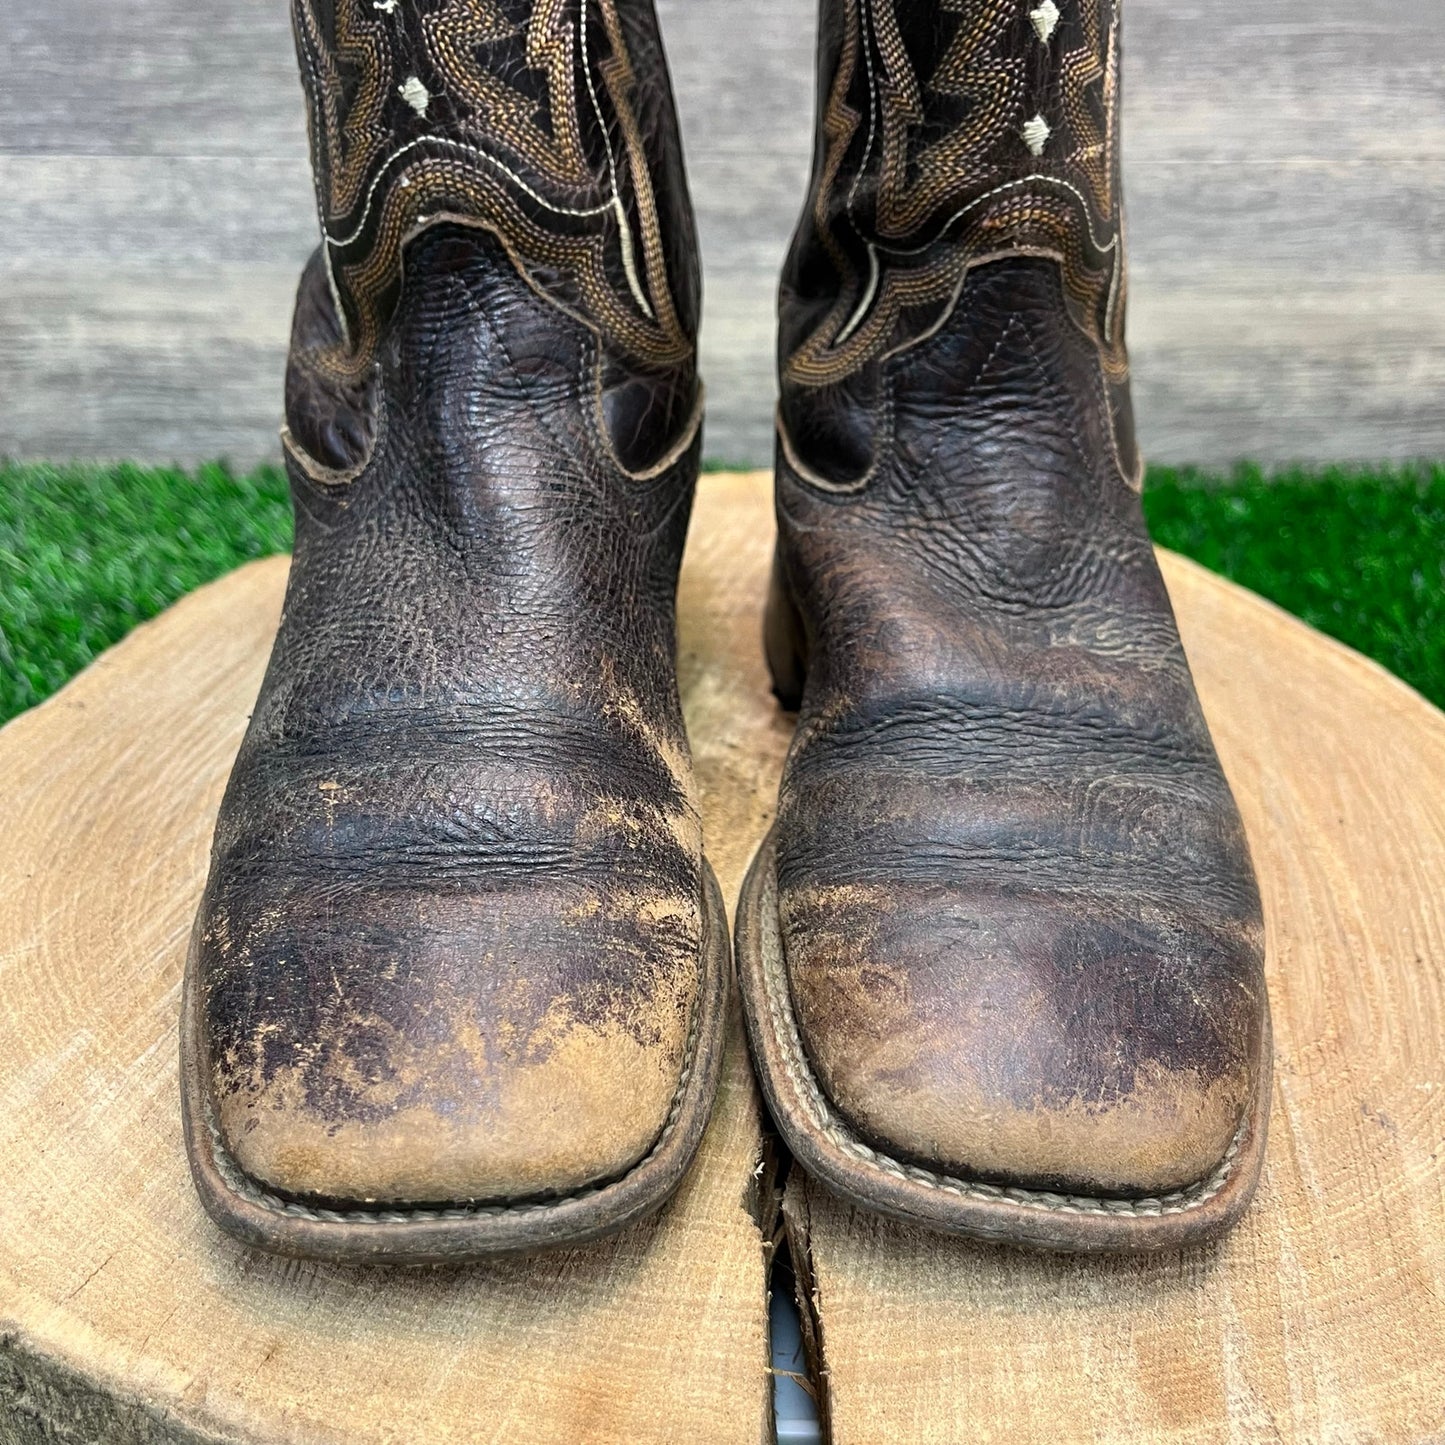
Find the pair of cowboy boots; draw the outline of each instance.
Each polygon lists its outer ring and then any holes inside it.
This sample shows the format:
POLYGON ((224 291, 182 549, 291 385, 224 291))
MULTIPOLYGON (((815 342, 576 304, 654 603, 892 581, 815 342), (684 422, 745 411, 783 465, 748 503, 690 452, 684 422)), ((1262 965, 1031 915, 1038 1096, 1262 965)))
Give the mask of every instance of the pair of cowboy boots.
MULTIPOLYGON (((676 682, 674 596, 700 453, 699 262, 668 78, 651 0, 293 0, 324 240, 301 278, 287 375, 285 449, 297 516, 294 560, 276 647, 223 804, 187 971, 182 1036, 184 1113, 194 1178, 212 1216, 250 1244, 343 1259, 439 1260, 578 1242, 624 1226, 663 1203, 696 1153, 717 1085, 732 964, 724 907, 707 862, 676 682)), ((800 713, 772 827, 738 906, 737 971, 753 1058, 777 1127, 799 1164, 860 1205, 955 1233, 1067 1249, 1155 1249, 1217 1235, 1246 1205, 1262 1160, 1269 1058, 1260 905, 1239 818, 1211 745, 1142 518, 1123 334, 1125 285, 1117 142, 1118 0, 822 0, 818 138, 810 195, 786 265, 781 299, 776 561, 764 637, 779 698, 800 713)))

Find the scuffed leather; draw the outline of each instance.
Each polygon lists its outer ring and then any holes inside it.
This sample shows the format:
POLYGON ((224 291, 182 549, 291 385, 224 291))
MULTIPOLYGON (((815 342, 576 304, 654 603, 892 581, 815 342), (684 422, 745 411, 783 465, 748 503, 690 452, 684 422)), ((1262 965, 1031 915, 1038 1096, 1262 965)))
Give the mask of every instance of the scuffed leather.
MULTIPOLYGON (((1105 354, 1112 344, 1071 295, 1067 246, 1049 255, 1006 226, 993 238, 996 254, 970 261, 945 312, 900 313, 886 345, 822 385, 810 385, 788 357, 852 283, 820 251, 813 222, 804 221, 783 295, 784 398, 777 486, 779 554, 766 631, 779 694, 802 709, 781 786, 775 836, 781 936, 793 1008, 809 1064, 827 1099, 857 1136, 885 1156, 962 1178, 1084 1195, 1143 1197, 1201 1181, 1224 1160, 1259 1086, 1254 1069, 1266 1020, 1261 905, 1239 816, 1209 737, 1119 440, 1128 387, 1105 354)), ((911 55, 926 78, 940 68, 973 10, 912 6, 911 55)), ((841 55, 862 44, 856 5, 825 3, 824 96, 841 55)), ((1050 86, 1041 80, 998 119, 999 175, 1014 175, 1013 136, 1050 86)), ((998 30, 993 59, 1034 76, 1040 43, 1012 21, 998 30)), ((821 165, 814 185, 847 191, 851 175, 821 165)), ((1096 98, 1101 132, 1113 131, 1113 92, 1096 98)), ((1113 16, 1108 0, 1084 0, 1096 15, 1113 16)))
MULTIPOLYGON (((633 41, 639 116, 667 192, 667 255, 687 346, 677 359, 633 359, 563 271, 539 281, 491 205, 413 227, 366 365, 337 362, 346 336, 321 259, 302 277, 287 411, 297 538, 283 616, 267 674, 220 811, 194 952, 206 1097, 223 1150, 248 1178, 281 1197, 346 1206, 554 1199, 619 1177, 662 1137, 685 1077, 698 1014, 704 876, 700 824, 675 677, 674 592, 697 470, 693 336, 697 267, 671 109, 649 4, 605 5, 633 41)), ((406 4, 396 14, 409 25, 458 5, 406 4)), ((576 6, 552 6, 557 18, 575 25, 576 6)), ((356 23, 388 17, 343 7, 356 23)))

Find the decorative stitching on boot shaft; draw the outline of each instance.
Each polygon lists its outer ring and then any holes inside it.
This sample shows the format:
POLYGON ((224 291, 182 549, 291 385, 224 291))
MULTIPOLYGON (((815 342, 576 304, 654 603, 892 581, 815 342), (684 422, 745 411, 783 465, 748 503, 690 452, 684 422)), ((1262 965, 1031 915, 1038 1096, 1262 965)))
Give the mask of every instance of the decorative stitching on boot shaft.
POLYGON ((915 342, 952 308, 964 275, 983 256, 1047 254, 1059 261, 1071 314, 1099 346, 1105 372, 1116 383, 1128 376, 1122 337, 1123 263, 1114 153, 1118 79, 1118 0, 1072 0, 1029 7, 1026 0, 944 0, 917 16, 893 0, 829 0, 841 40, 821 126, 821 178, 808 219, 806 249, 815 248, 837 276, 836 303, 784 361, 784 382, 811 388, 838 384, 867 364, 915 342), (955 18, 947 42, 934 39, 935 7, 955 18), (939 52, 926 78, 919 74, 920 50, 939 52))
POLYGON ((414 232, 439 218, 468 222, 494 230, 542 290, 577 304, 625 358, 658 369, 689 360, 694 350, 674 308, 648 158, 634 101, 637 82, 615 0, 542 0, 521 9, 505 0, 416 0, 401 7, 359 0, 293 0, 294 27, 307 98, 325 262, 345 338, 315 363, 331 375, 352 381, 369 373, 400 283, 402 247, 414 232))

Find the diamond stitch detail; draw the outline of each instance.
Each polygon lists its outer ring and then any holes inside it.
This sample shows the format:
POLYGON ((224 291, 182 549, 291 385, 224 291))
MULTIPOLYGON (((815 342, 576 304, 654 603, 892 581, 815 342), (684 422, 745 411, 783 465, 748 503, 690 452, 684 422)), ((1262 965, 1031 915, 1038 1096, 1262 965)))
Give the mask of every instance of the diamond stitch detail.
POLYGON ((1029 18, 1041 43, 1048 42, 1057 26, 1061 13, 1054 0, 1043 0, 1040 4, 1029 12, 1029 18))
POLYGON ((1033 156, 1041 156, 1052 129, 1042 115, 1037 115, 1024 124, 1021 131, 1022 138, 1033 156))

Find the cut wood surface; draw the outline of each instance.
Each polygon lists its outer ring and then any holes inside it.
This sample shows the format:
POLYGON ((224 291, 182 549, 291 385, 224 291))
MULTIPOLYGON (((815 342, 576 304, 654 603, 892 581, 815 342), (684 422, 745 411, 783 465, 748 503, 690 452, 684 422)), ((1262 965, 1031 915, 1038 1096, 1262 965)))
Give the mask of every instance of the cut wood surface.
POLYGON ((1189 562, 1165 554, 1165 572, 1207 715, 1246 821, 1267 909, 1268 983, 1274 1019, 1275 1085, 1265 1177, 1252 1209, 1236 1232, 1214 1248, 1124 1260, 1045 1257, 952 1241, 864 1215, 794 1179, 785 1204, 795 1256, 808 1279, 837 1445, 1001 1440, 1042 1445, 1235 1442, 1438 1442, 1445 1439, 1445 715, 1372 663, 1189 562))
MULTIPOLYGON (((697 1169, 659 1220, 584 1251, 462 1269, 406 1271, 284 1263, 231 1245, 202 1217, 185 1172, 176 1099, 175 1031, 181 963, 219 795, 278 616, 284 561, 245 568, 140 629, 59 695, 0 734, 0 1442, 413 1442, 762 1441, 767 1429, 763 1246, 768 1230, 757 1101, 735 1030, 722 1098, 697 1169)), ((1265 889, 1277 1055, 1276 1098, 1265 1184, 1242 1228, 1220 1247, 1148 1260, 1059 1260, 958 1243, 857 1214, 795 1180, 789 1198, 794 1254, 806 1268, 838 1445, 941 1441, 1412 1442, 1445 1439, 1445 814, 1445 718, 1378 668, 1188 562, 1164 561, 1209 716, 1243 808, 1265 889)), ((766 829, 791 725, 769 697, 757 634, 773 531, 767 477, 704 478, 680 591, 681 680, 698 767, 708 846, 731 905, 747 858, 766 829)))
MULTIPOLYGON (((1221 463, 1237 458, 1342 460, 1445 455, 1445 225, 1445 35, 1437 0, 1322 0, 1266 7, 1257 0, 1125 0, 1123 141, 1131 258, 1130 330, 1143 446, 1152 460, 1221 463)), ((274 458, 295 276, 318 235, 286 0, 4 0, 0 5, 0 223, 0 455, 274 458)), ((812 139, 816 0, 657 0, 678 97, 707 274, 701 361, 709 386, 708 454, 758 464, 772 460, 775 299, 780 261, 803 203, 812 139)))

